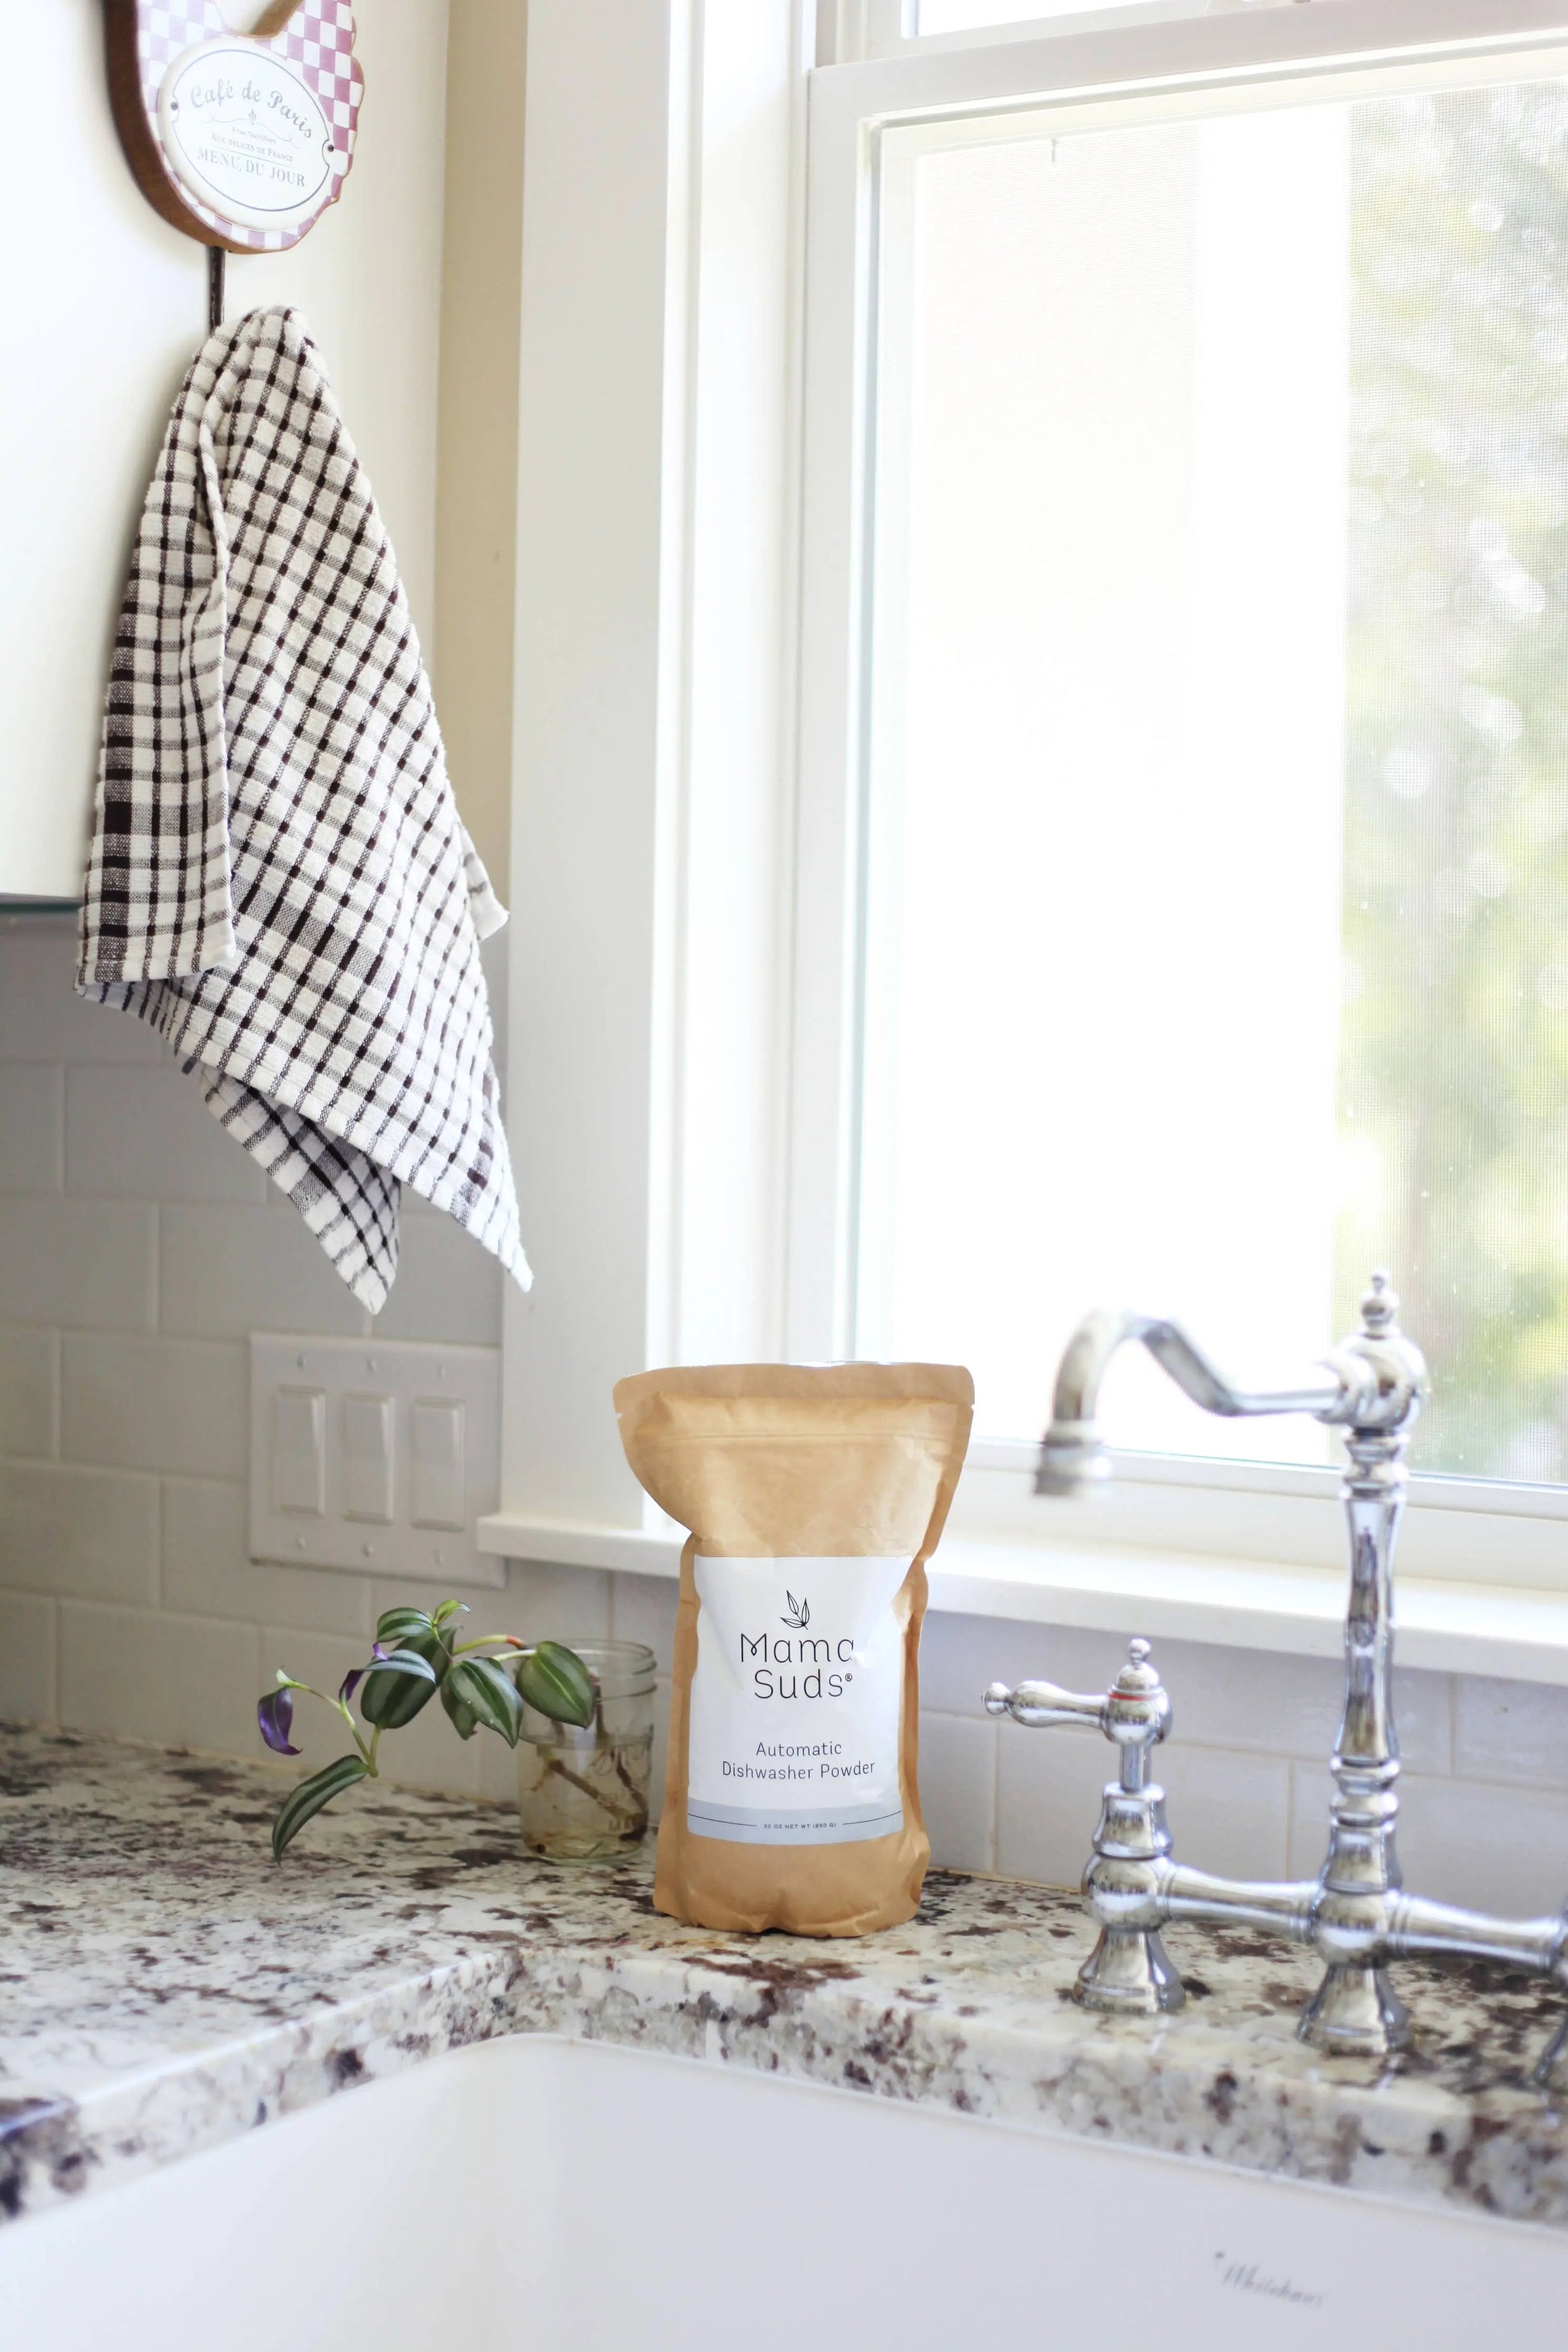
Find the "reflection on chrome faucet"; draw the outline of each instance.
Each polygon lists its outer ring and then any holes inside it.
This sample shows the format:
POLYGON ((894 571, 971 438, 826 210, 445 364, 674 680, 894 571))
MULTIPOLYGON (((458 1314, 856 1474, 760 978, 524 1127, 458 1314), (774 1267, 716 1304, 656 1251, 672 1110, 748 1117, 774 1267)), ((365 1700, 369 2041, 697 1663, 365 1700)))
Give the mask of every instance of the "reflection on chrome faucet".
MULTIPOLYGON (((1162 1946, 1160 1929, 1171 1920, 1242 1923, 1313 1948, 1326 1963, 1322 1980, 1299 2023, 1302 2038, 1325 2051, 1387 2053, 1409 2040, 1409 2015, 1384 1974, 1390 1961, 1451 1954, 1552 1978, 1568 1990, 1568 1915, 1510 1921, 1405 1894, 1396 1855, 1398 1750, 1391 1702, 1394 1543, 1404 1499, 1408 1437, 1427 1390, 1424 1358, 1397 1327, 1397 1301, 1384 1275, 1375 1274, 1363 1302, 1362 1328, 1291 1390, 1254 1395, 1233 1388, 1174 1323, 1124 1314, 1091 1313, 1070 1339, 1058 1375, 1052 1422, 1042 1444, 1036 1491, 1066 1496, 1110 1472, 1095 1417, 1100 1383, 1113 1354, 1128 1340, 1141 1341, 1187 1394, 1210 1412, 1235 1417, 1300 1412, 1344 1429, 1349 1465, 1343 1486, 1351 1544, 1344 1710, 1331 1767, 1334 1783, 1327 1857, 1315 1880, 1255 1884, 1210 1875, 1173 1860, 1163 1790, 1150 1778, 1151 1753, 1170 1729, 1171 1706, 1144 1640, 1131 1641, 1128 1662, 1107 1694, 1076 1695, 1042 1681, 988 1687, 985 1706, 1026 1726, 1097 1727, 1119 1748, 1119 1777, 1107 1787, 1083 1891, 1100 1937, 1078 1979, 1074 1997, 1091 2008, 1151 2015, 1180 2006, 1183 1988, 1162 1946)), ((1537 2076, 1549 2080, 1568 2047, 1566 2024, 1543 2055, 1537 2076)))

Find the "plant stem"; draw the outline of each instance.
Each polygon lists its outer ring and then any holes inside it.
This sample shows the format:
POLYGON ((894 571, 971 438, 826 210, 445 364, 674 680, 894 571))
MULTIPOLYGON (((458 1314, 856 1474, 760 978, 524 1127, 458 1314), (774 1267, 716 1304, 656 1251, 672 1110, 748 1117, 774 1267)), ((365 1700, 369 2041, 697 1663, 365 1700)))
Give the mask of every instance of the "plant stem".
POLYGON ((632 1788, 636 1809, 632 1813, 626 1813, 613 1802, 607 1792, 595 1786, 553 1756, 546 1762, 542 1779, 554 1773, 579 1790, 613 1823, 618 1822, 637 1831, 646 1829, 647 1817, 646 1803, 639 1791, 632 1788))

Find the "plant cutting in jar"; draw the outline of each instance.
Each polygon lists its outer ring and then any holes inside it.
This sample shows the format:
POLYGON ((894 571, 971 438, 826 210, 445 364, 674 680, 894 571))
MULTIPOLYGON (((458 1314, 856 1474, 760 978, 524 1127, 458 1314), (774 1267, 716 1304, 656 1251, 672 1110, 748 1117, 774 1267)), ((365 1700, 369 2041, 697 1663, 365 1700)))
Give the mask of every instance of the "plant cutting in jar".
POLYGON ((560 1719, 542 1726, 530 1708, 524 1717, 521 1807, 524 1843, 530 1851, 572 1860, 601 1859, 638 1843, 647 1829, 652 1740, 653 1655, 639 1643, 584 1643, 584 1659, 595 1686, 592 1724, 564 1728, 560 1719))
POLYGON ((379 1777, 377 1759, 382 1734, 406 1727, 437 1693, 458 1737, 469 1739, 481 1727, 495 1732, 515 1749, 521 1733, 524 1703, 554 1721, 584 1727, 595 1720, 599 1696, 593 1677, 574 1651, 556 1642, 525 1643, 512 1635, 493 1635, 461 1643, 456 1638, 466 1605, 448 1599, 431 1613, 410 1608, 393 1608, 379 1618, 371 1660, 347 1674, 334 1698, 278 1670, 277 1687, 258 1701, 258 1718, 262 1738, 275 1752, 294 1757, 302 1751, 291 1742, 295 1692, 310 1695, 342 1717, 354 1743, 353 1749, 295 1785, 281 1807, 271 1829, 274 1857, 280 1856, 306 1822, 343 1791, 364 1779, 379 1777), (352 1710, 357 1691, 360 1723, 352 1710))

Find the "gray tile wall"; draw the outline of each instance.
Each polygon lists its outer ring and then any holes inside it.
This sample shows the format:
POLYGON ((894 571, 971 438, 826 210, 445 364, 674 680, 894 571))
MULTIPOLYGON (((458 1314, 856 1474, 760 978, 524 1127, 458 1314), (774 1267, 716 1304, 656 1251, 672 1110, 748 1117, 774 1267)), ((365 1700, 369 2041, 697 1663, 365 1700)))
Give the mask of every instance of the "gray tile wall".
MULTIPOLYGON (((294 1215, 217 1129, 186 1080, 141 1024, 74 999, 69 928, 0 919, 0 1714, 253 1755, 255 1699, 279 1664, 326 1688, 362 1659, 376 1611, 420 1590, 314 1570, 252 1565, 245 1552, 246 1333, 258 1328, 353 1333, 369 1327, 294 1215)), ((939 1861, 1062 1884, 1079 1876, 1107 1763, 1103 1743, 1081 1735, 1028 1733, 985 1718, 979 1696, 988 1680, 1041 1674, 1081 1688, 1104 1685, 1123 1653, 1113 1637, 996 1621, 933 1615, 924 1643, 921 1787, 939 1861)), ((1568 1891, 1568 1693, 1468 1676, 1405 1675, 1400 1692, 1406 1769, 1403 1846, 1410 1881, 1437 1897, 1531 1910, 1568 1891)), ((1272 1876, 1312 1869, 1321 1852, 1339 1675, 1331 1662, 1168 1643, 1158 1654, 1177 1708, 1177 1737, 1161 1754, 1179 1852, 1207 1867, 1272 1876)), ((675 1592, 660 1580, 512 1565, 505 1592, 469 1594, 476 1628, 646 1639, 668 1679, 675 1592)), ((500 1282, 491 1261, 446 1220, 410 1205, 399 1282, 378 1328, 390 1337, 493 1343, 500 1338, 500 1282)), ((391 1770, 416 1784, 510 1797, 512 1759, 484 1735, 464 1747, 434 1713, 388 1744, 391 1770)), ((331 1730, 323 1718, 310 1749, 325 1760, 331 1730)))

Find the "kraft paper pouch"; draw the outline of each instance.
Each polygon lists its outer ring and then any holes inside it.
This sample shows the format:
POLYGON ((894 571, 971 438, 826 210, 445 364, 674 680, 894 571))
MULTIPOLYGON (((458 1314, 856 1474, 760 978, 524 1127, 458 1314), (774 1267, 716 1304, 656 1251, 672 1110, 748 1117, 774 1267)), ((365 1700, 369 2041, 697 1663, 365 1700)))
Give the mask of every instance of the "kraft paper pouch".
POLYGON ((655 1907, 684 1922, 731 1930, 855 1936, 908 1920, 917 1908, 930 1850, 917 1795, 918 1643, 927 1595, 925 1566, 946 1518, 971 1431, 973 1381, 957 1367, 858 1363, 820 1368, 771 1365, 661 1370, 619 1382, 614 1397, 628 1462, 648 1494, 691 1533, 682 1554, 666 1796, 658 1844, 655 1907))

